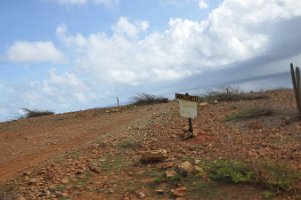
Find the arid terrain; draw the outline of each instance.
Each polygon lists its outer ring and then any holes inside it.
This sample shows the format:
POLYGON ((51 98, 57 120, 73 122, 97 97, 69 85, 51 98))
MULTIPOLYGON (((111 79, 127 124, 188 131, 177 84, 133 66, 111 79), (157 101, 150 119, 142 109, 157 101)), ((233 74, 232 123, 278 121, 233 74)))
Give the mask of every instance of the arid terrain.
POLYGON ((179 116, 179 106, 177 100, 166 103, 141 106, 126 106, 118 108, 96 109, 70 113, 45 116, 0 123, 0 199, 17 199, 21 200, 40 199, 119 199, 123 200, 146 199, 291 199, 301 199, 301 122, 297 117, 297 111, 293 91, 288 89, 248 94, 252 96, 259 96, 265 98, 242 99, 204 102, 199 105, 197 118, 193 119, 194 137, 186 138, 188 127, 188 120, 179 116))

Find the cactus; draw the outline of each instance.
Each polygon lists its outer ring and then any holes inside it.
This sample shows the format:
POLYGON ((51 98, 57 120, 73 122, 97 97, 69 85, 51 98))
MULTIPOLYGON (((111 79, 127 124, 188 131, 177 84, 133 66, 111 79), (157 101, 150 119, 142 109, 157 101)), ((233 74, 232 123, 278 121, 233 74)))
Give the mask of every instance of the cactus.
POLYGON ((290 68, 292 80, 294 90, 296 101, 297 106, 299 114, 299 117, 301 117, 301 98, 300 81, 300 71, 298 65, 295 70, 294 67, 292 63, 290 64, 290 68))

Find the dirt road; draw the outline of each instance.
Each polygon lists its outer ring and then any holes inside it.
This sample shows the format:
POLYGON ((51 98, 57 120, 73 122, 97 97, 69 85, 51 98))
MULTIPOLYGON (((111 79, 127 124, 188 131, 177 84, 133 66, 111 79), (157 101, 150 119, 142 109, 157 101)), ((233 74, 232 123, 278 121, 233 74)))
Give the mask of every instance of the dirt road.
POLYGON ((0 159, 0 182, 10 178, 29 167, 70 150, 90 142, 98 136, 111 131, 119 127, 124 126, 144 116, 151 114, 152 113, 148 112, 126 109, 119 110, 121 111, 100 109, 94 110, 90 110, 77 113, 71 113, 28 119, 23 119, 18 121, 3 123, 0 124, 0 150, 1 154, 0 159))

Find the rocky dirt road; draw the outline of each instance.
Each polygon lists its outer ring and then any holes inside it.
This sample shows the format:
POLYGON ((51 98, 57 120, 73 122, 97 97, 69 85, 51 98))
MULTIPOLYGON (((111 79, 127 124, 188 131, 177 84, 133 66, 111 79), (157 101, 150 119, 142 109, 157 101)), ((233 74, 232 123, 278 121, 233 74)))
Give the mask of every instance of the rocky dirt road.
POLYGON ((155 113, 145 111, 145 109, 131 110, 124 108, 108 110, 101 109, 91 110, 73 113, 62 114, 53 116, 47 116, 38 118, 24 119, 0 124, 0 182, 5 180, 14 176, 19 172, 23 171, 29 167, 73 149, 93 141, 97 137, 120 127, 125 127, 134 121, 155 113))

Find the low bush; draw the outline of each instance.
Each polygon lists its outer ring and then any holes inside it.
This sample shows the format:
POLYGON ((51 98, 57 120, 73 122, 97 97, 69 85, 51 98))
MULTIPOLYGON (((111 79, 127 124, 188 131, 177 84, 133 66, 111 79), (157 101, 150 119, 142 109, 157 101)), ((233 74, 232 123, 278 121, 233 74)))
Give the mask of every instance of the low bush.
POLYGON ((209 178, 214 179, 212 180, 217 180, 230 183, 250 183, 254 181, 255 177, 253 172, 251 168, 246 164, 242 162, 230 160, 216 160, 216 161, 204 163, 203 167, 207 173, 209 178))
POLYGON ((168 98, 166 98, 159 96, 152 95, 144 93, 142 93, 132 98, 133 100, 132 106, 133 105, 145 105, 159 103, 166 103, 168 102, 168 98))
POLYGON ((257 161, 254 163, 248 163, 240 161, 226 160, 217 160, 211 161, 203 162, 199 164, 199 175, 203 177, 208 177, 211 179, 228 183, 241 183, 259 185, 265 188, 273 194, 278 194, 295 190, 301 180, 301 173, 294 169, 287 163, 282 163, 271 161, 272 160, 257 161))
POLYGON ((263 185, 269 190, 273 192, 278 193, 285 191, 285 192, 293 190, 295 188, 293 187, 297 185, 297 182, 301 180, 301 173, 291 167, 288 163, 274 162, 270 160, 266 160, 255 164, 254 168, 256 172, 257 176, 256 175, 258 183, 263 185))
POLYGON ((141 148, 142 145, 136 141, 135 141, 131 139, 123 139, 125 140, 120 141, 117 145, 118 148, 123 149, 136 149, 141 148))
POLYGON ((219 102, 232 101, 238 101, 255 100, 268 98, 268 96, 260 94, 250 93, 246 93, 242 92, 238 89, 228 88, 227 91, 217 91, 209 92, 208 95, 205 96, 201 98, 203 102, 204 101, 211 102, 217 101, 219 102))
POLYGON ((269 108, 253 108, 245 110, 244 110, 237 113, 234 113, 230 115, 226 115, 225 117, 225 121, 230 121, 238 119, 259 118, 258 117, 266 116, 270 116, 276 113, 275 112, 275 111, 269 108))
POLYGON ((43 116, 56 114, 54 112, 47 110, 32 110, 25 108, 21 109, 25 112, 25 116, 23 117, 28 118, 43 116))

